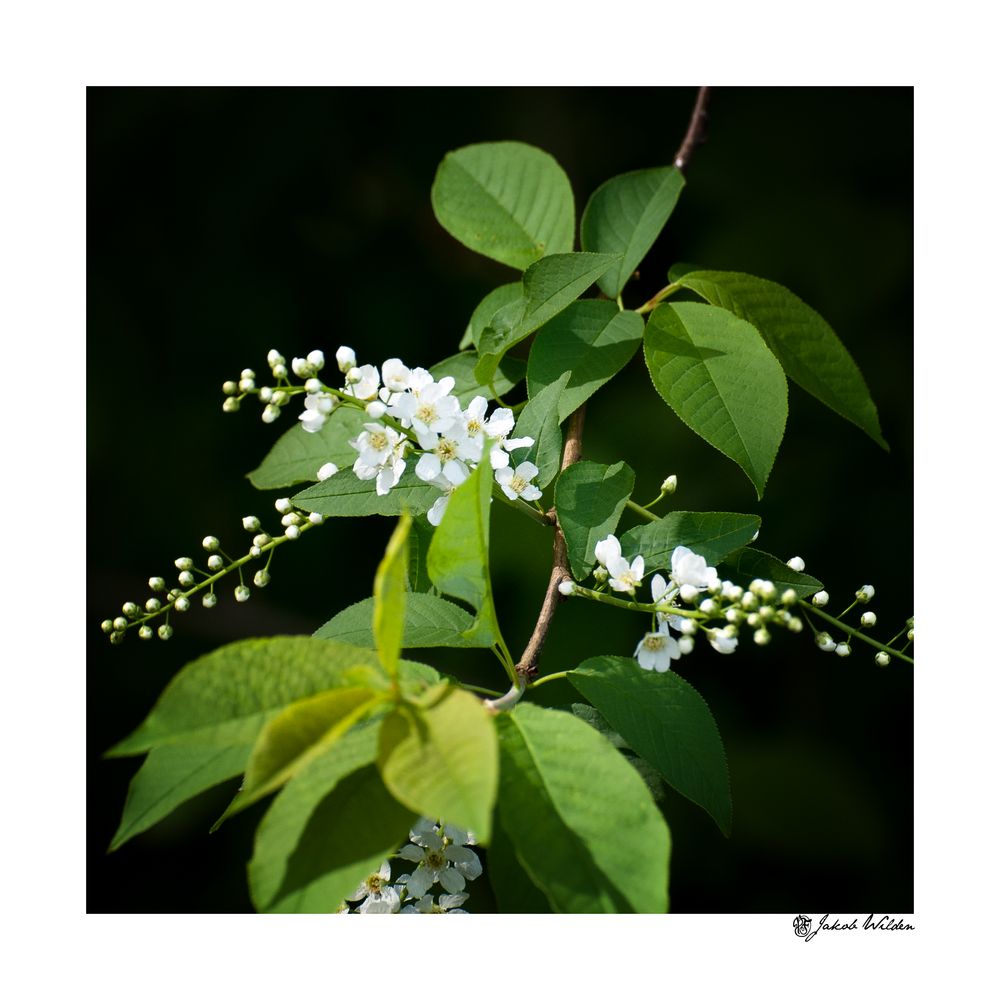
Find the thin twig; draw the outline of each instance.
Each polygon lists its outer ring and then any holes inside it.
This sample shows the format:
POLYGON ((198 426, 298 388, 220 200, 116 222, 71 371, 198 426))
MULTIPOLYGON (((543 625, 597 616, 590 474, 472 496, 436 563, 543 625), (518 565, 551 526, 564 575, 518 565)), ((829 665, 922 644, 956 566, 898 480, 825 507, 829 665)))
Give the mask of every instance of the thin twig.
POLYGON ((710 87, 700 87, 687 131, 674 159, 674 166, 683 173, 696 147, 705 141, 707 130, 707 110, 710 87))

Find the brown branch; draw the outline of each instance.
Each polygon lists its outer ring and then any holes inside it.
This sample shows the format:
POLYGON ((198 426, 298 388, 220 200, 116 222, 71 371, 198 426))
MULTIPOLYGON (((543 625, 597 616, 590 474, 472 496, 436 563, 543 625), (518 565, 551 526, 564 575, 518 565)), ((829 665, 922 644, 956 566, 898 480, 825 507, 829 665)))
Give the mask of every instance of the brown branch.
POLYGON ((674 159, 674 166, 683 173, 696 147, 704 142, 707 136, 707 110, 710 87, 700 87, 687 131, 674 159))
MULTIPOLYGON (((554 529, 552 568, 548 584, 533 632, 516 666, 516 672, 522 686, 512 689, 511 701, 516 702, 524 688, 537 673, 537 664, 558 604, 563 598, 558 589, 561 582, 571 579, 566 543, 554 506, 547 515, 554 529)), ((705 141, 709 87, 700 87, 686 134, 674 159, 674 166, 683 173, 697 145, 705 141)), ((580 459, 582 452, 582 438, 585 410, 585 403, 569 417, 561 464, 561 472, 580 459)), ((490 703, 497 710, 500 704, 490 703)))

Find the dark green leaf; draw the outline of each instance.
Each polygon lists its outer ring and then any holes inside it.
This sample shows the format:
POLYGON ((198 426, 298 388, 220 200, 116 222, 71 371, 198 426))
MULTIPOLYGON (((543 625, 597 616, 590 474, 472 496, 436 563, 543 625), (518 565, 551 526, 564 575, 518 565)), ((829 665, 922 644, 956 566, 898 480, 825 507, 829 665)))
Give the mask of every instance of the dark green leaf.
POLYGON ((746 547, 736 550, 718 566, 719 576, 729 578, 733 583, 746 587, 755 578, 771 580, 777 588, 779 593, 791 588, 801 597, 809 596, 822 588, 823 583, 808 574, 796 572, 786 565, 782 560, 759 549, 746 547))
POLYGON ((511 464, 515 466, 525 461, 533 462, 539 470, 535 481, 542 490, 558 475, 561 462, 562 438, 559 413, 561 396, 570 377, 570 373, 566 372, 555 382, 547 386, 529 400, 520 414, 511 437, 531 437, 535 441, 529 448, 512 451, 511 464))
POLYGON ((439 166, 432 186, 431 199, 436 218, 451 235, 468 248, 522 271, 545 254, 562 253, 572 250, 575 216, 572 190, 564 171, 550 155, 534 147, 518 142, 498 142, 471 145, 448 153, 439 166))
POLYGON ((591 658, 569 673, 568 679, 595 707, 636 753, 655 766, 672 787, 708 812, 727 836, 731 833, 732 813, 728 769, 721 739, 712 713, 700 694, 675 672, 660 673, 641 669, 634 659, 610 656, 591 658))
POLYGON ((427 552, 434 533, 435 527, 428 522, 426 518, 417 517, 414 521, 411 529, 409 549, 408 584, 410 591, 414 593, 425 593, 433 590, 433 584, 426 570, 426 562, 427 552))
POLYGON ((600 289, 612 299, 618 296, 655 241, 673 210, 684 184, 683 175, 673 166, 634 171, 614 177, 600 186, 589 199, 581 220, 581 245, 582 249, 622 255, 620 263, 599 281, 600 289))
POLYGON ((489 326, 494 315, 502 308, 520 300, 522 295, 522 286, 520 280, 500 286, 492 291, 478 304, 471 317, 459 347, 463 351, 470 346, 478 347, 480 337, 484 329, 489 326))
POLYGON ((292 497, 293 503, 302 510, 313 511, 329 516, 351 517, 372 515, 397 516, 405 512, 415 515, 425 513, 440 496, 440 490, 420 480, 410 468, 405 472, 396 486, 385 497, 376 494, 376 480, 361 481, 348 466, 331 477, 310 487, 292 497))
POLYGON ((555 382, 567 371, 571 376, 560 398, 559 417, 562 421, 627 364, 641 343, 644 326, 641 316, 631 311, 620 311, 612 301, 588 299, 574 302, 539 330, 531 348, 528 364, 528 396, 535 396, 542 388, 555 382))
POLYGON ((377 570, 375 579, 372 627, 377 649, 383 667, 390 678, 395 676, 402 641, 407 600, 408 538, 412 520, 409 515, 404 514, 400 518, 387 546, 385 554, 377 570))
MULTIPOLYGON (((479 356, 473 351, 466 351, 448 358, 431 367, 430 372, 438 382, 447 375, 455 378, 455 386, 451 394, 457 397, 464 408, 476 396, 490 397, 491 391, 489 386, 479 384, 475 376, 475 369, 479 356)), ((504 357, 494 375, 493 387, 500 397, 525 378, 526 364, 521 358, 504 357)))
POLYGON ((383 722, 379 738, 378 765, 385 785, 399 801, 417 813, 472 830, 480 842, 489 843, 492 813, 496 797, 498 773, 497 737, 493 721, 480 700, 467 691, 451 688, 434 704, 426 708, 406 704, 392 712, 383 722))
POLYGON ((646 361, 656 390, 689 427, 741 467, 753 483, 760 498, 783 436, 787 414, 787 387, 782 369, 753 326, 722 309, 697 303, 665 304, 654 310, 647 325, 644 341, 646 361))
POLYGON ((598 732, 568 713, 520 703, 513 712, 496 717, 500 736, 501 770, 498 815, 506 831, 514 831, 518 861, 557 912, 662 912, 666 911, 670 833, 642 778, 598 732))
POLYGON ((514 844, 504 829, 502 823, 496 822, 493 828, 493 837, 487 856, 487 870, 500 913, 552 913, 551 909, 545 896, 533 882, 518 860, 514 844))
MULTIPOLYGON (((404 648, 445 647, 473 648, 476 643, 463 635, 472 629, 475 619, 458 605, 430 594, 410 593, 407 597, 402 644, 404 648)), ((330 638, 369 649, 375 648, 371 620, 374 599, 368 598, 345 609, 314 633, 318 638, 330 638)), ((487 637, 482 637, 488 647, 493 644, 487 637)))
POLYGON ((507 351, 557 315, 581 295, 619 259, 615 256, 606 254, 566 253, 542 259, 527 270, 522 279, 523 297, 498 311, 491 321, 490 327, 483 331, 478 347, 480 358, 475 370, 479 383, 487 383, 492 379, 497 366, 507 351))
POLYGON ((581 461, 569 466, 560 476, 555 485, 555 504, 560 525, 566 540, 571 570, 577 579, 582 580, 589 572, 595 562, 594 551, 595 544, 614 532, 634 485, 634 471, 623 462, 609 466, 587 461, 581 461))
POLYGON ((621 537, 622 553, 630 560, 640 553, 644 556, 645 572, 671 567, 671 554, 677 546, 682 545, 705 558, 709 566, 716 566, 731 553, 750 542, 759 530, 761 522, 759 516, 736 513, 673 511, 656 521, 634 527, 621 537))
POLYGON ((183 803, 204 791, 244 772, 252 748, 249 744, 235 747, 171 746, 152 749, 130 784, 121 822, 109 848, 113 852, 133 837, 149 828, 167 816, 183 803))
POLYGON ((834 411, 860 428, 887 451, 888 446, 881 433, 877 412, 860 371, 844 345, 827 322, 795 295, 779 284, 738 272, 710 271, 689 271, 676 280, 708 301, 728 310, 756 327, 791 379, 834 411))
POLYGON ((347 443, 359 435, 368 419, 363 411, 350 405, 340 405, 331 414, 318 432, 307 432, 298 421, 280 437, 258 468, 248 474, 251 483, 259 490, 283 488, 303 482, 317 482, 317 471, 328 462, 349 470, 359 454, 347 443))
MULTIPOLYGON (((388 683, 374 652, 328 640, 297 636, 242 640, 226 645, 186 665, 167 685, 146 720, 131 735, 108 751, 108 756, 128 756, 159 746, 180 744, 223 747, 252 744, 265 723, 281 709, 298 700, 334 688, 388 683)), ((418 687, 432 683, 437 674, 428 667, 401 662, 401 675, 418 687)))

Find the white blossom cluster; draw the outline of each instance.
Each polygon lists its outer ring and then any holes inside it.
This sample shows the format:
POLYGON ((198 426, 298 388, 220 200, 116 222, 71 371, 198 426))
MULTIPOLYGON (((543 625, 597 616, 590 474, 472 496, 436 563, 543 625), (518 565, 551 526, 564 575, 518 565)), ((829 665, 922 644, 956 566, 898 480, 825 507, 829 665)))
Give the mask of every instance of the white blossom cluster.
POLYGON ((419 820, 410 832, 410 842, 400 849, 395 858, 415 866, 411 871, 402 871, 393 879, 391 860, 384 861, 377 872, 373 872, 360 883, 356 890, 338 909, 337 913, 466 913, 462 906, 468 898, 466 883, 482 875, 482 866, 477 853, 470 847, 477 842, 469 831, 423 818, 419 820), (434 886, 442 890, 435 897, 434 886))
MULTIPOLYGON (((787 588, 780 596, 773 581, 754 579, 746 589, 720 577, 716 569, 708 565, 706 559, 684 546, 676 546, 671 555, 671 568, 667 578, 658 573, 650 579, 651 605, 654 609, 656 630, 646 633, 638 643, 634 655, 642 669, 663 672, 669 670, 672 662, 693 650, 696 635, 703 631, 713 649, 723 654, 733 653, 737 647, 740 626, 746 625, 754 629, 754 642, 761 646, 770 642, 770 629, 782 626, 794 632, 802 631, 803 621, 787 610, 799 600, 794 590, 787 588)), ((645 563, 641 553, 630 562, 622 556, 620 541, 612 534, 595 546, 596 567, 594 573, 599 586, 634 598, 644 579, 645 563)), ((561 587, 563 594, 578 592, 576 584, 561 587)), ((802 560, 795 556, 794 562, 804 568, 802 560)))
MULTIPOLYGON (((512 410, 498 407, 487 417, 487 397, 475 396, 464 409, 454 393, 455 379, 449 375, 437 380, 427 369, 406 367, 399 358, 389 358, 379 368, 370 364, 358 366, 354 350, 342 345, 336 352, 337 365, 345 379, 342 388, 327 386, 317 377, 325 365, 324 352, 316 350, 291 362, 292 373, 305 380, 304 386, 291 386, 284 358, 274 350, 267 357, 278 386, 257 387, 253 370, 245 369, 239 382, 227 382, 222 389, 228 396, 224 410, 236 409, 244 395, 255 394, 266 404, 262 419, 271 423, 291 397, 304 392, 304 407, 298 418, 307 432, 319 432, 334 409, 345 404, 363 408, 370 420, 349 444, 358 453, 352 472, 362 481, 374 480, 377 495, 385 496, 399 483, 411 455, 419 456, 413 468, 417 477, 441 490, 442 495, 427 512, 429 522, 439 525, 453 491, 465 481, 487 451, 497 484, 510 500, 536 501, 543 493, 533 481, 539 470, 531 461, 511 466, 510 452, 532 446, 532 437, 510 438, 516 422, 512 410)), ((316 472, 321 482, 340 472, 335 462, 326 462, 316 472)))

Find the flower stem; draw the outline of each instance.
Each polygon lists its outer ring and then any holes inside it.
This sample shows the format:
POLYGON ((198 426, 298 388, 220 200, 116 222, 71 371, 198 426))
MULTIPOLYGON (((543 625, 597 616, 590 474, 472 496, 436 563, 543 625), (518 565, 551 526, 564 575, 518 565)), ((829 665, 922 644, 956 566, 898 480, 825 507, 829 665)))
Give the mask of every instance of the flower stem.
POLYGON ((626 507, 645 519, 649 521, 656 521, 661 519, 658 516, 630 499, 626 500, 626 507))
POLYGON ((800 609, 807 614, 814 614, 828 623, 835 626, 853 637, 858 639, 879 650, 913 665, 915 661, 900 651, 896 650, 845 624, 840 620, 814 606, 801 602, 800 609))
POLYGON ((545 683, 566 678, 571 671, 567 670, 546 675, 537 679, 532 682, 531 687, 536 688, 545 683))

